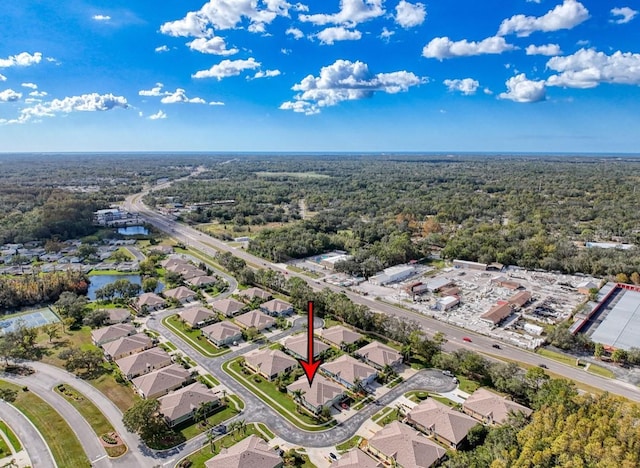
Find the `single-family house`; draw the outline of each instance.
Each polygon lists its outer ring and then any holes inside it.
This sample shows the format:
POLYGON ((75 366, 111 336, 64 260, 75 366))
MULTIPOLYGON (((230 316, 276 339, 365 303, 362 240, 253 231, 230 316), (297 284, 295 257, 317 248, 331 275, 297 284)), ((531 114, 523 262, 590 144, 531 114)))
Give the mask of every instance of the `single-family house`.
POLYGON ((291 384, 287 388, 287 392, 295 398, 298 389, 303 392, 300 398, 300 404, 316 415, 321 412, 323 407, 330 407, 340 402, 344 397, 344 389, 335 383, 320 375, 316 375, 310 387, 306 377, 302 377, 291 384))
POLYGON ((398 421, 394 421, 387 425, 367 441, 365 447, 367 452, 385 463, 385 466, 395 466, 405 468, 430 468, 440 461, 447 454, 445 449, 410 427, 398 421))
POLYGON ((252 287, 247 289, 240 292, 240 296, 247 299, 250 302, 254 300, 267 301, 271 299, 272 295, 268 292, 256 287, 252 287))
POLYGON ((107 322, 111 324, 123 323, 130 321, 131 317, 131 313, 130 313, 129 309, 123 308, 116 308, 112 309, 100 309, 108 314, 107 322))
POLYGON ((245 355, 245 365, 252 370, 260 374, 270 381, 274 379, 282 373, 290 371, 298 365, 298 361, 279 350, 265 348, 253 351, 245 355))
POLYGON ((363 338, 361 334, 351 330, 341 325, 336 325, 326 329, 320 329, 317 333, 322 339, 338 347, 341 347, 346 344, 352 344, 357 342, 363 338))
POLYGON ((206 276, 208 273, 190 264, 188 264, 183 266, 176 269, 175 273, 177 273, 186 281, 196 277, 206 276))
POLYGON ((189 307, 180 311, 179 316, 186 324, 195 329, 202 327, 215 322, 218 320, 217 314, 207 308, 197 306, 199 307, 189 307))
POLYGON ((202 328, 202 334, 218 347, 224 346, 242 340, 242 332, 239 326, 227 321, 222 321, 202 328))
POLYGON ((183 268, 184 266, 191 265, 187 261, 179 257, 175 256, 171 256, 160 262, 161 266, 168 271, 175 272, 179 269, 183 268))
POLYGON ((392 348, 377 341, 374 341, 356 351, 356 354, 362 358, 367 363, 380 370, 384 368, 387 365, 397 368, 402 364, 402 355, 397 351, 392 348))
POLYGON ((136 377, 167 366, 172 364, 171 356, 164 350, 158 347, 154 347, 147 350, 118 359, 116 363, 125 377, 130 380, 136 377))
POLYGON ((98 346, 102 346, 106 343, 117 340, 124 337, 136 334, 136 330, 134 326, 130 324, 126 324, 122 323, 100 328, 92 331, 91 334, 93 343, 98 346))
POLYGON ((462 406, 462 410, 471 417, 486 424, 495 425, 499 425, 507 422, 510 413, 516 413, 520 412, 527 416, 532 415, 532 410, 525 406, 517 403, 483 388, 478 388, 475 392, 470 395, 465 401, 462 406))
POLYGON ((292 314, 294 311, 294 307, 290 303, 283 301, 279 299, 273 299, 260 305, 260 309, 267 314, 273 316, 283 316, 292 314))
POLYGON ((214 276, 207 275, 203 276, 198 276, 190 278, 185 280, 186 283, 193 287, 202 288, 216 283, 219 280, 214 276))
POLYGON ((326 376, 339 383, 349 389, 354 390, 359 386, 364 388, 373 382, 377 375, 377 371, 372 367, 345 354, 334 360, 323 364, 319 370, 326 376))
POLYGON ((135 334, 130 336, 126 336, 104 344, 102 347, 106 356, 110 359, 117 360, 123 357, 140 352, 153 347, 153 340, 144 334, 135 334))
POLYGON ((197 410, 204 404, 208 404, 214 407, 220 405, 220 400, 211 389, 199 382, 191 384, 159 398, 159 411, 164 417, 170 427, 178 425, 192 418, 197 410))
POLYGON ((191 373, 183 367, 177 364, 171 365, 133 379, 132 383, 141 397, 146 399, 157 398, 171 391, 181 387, 191 379, 191 373))
POLYGON ((432 398, 428 398, 412 409, 407 416, 407 423, 415 427, 427 435, 432 436, 438 441, 453 449, 457 449, 464 440, 471 429, 479 423, 476 420, 459 411, 455 410, 432 398))
POLYGON ((136 308, 138 311, 145 310, 151 312, 159 310, 166 306, 165 300, 156 294, 152 292, 147 292, 149 293, 144 293, 139 296, 136 303, 136 308))
POLYGON ((330 465, 330 468, 383 468, 384 466, 382 463, 366 454, 364 451, 356 447, 345 453, 337 460, 330 465))
MULTIPOLYGON (((297 359, 307 359, 308 349, 307 333, 300 334, 288 337, 282 342, 287 352, 292 355, 297 359)), ((328 350, 330 346, 323 342, 315 338, 314 337, 313 344, 314 358, 324 351, 328 350)))
POLYGON ((235 321, 243 328, 249 328, 254 327, 260 331, 274 326, 276 322, 274 318, 264 313, 260 310, 257 309, 240 315, 235 318, 235 321))
POLYGON ((185 304, 197 300, 197 294, 190 289, 184 286, 180 286, 175 288, 163 291, 163 295, 167 298, 170 298, 175 300, 181 304, 185 304))
POLYGON ((278 453, 273 449, 262 439, 255 435, 251 435, 236 444, 228 448, 222 448, 219 454, 204 463, 206 468, 217 468, 221 467, 230 468, 281 468, 284 462, 278 453))
POLYGON ((232 317, 242 311, 244 304, 240 302, 233 299, 221 299, 223 300, 218 300, 211 303, 212 308, 228 317, 232 317))

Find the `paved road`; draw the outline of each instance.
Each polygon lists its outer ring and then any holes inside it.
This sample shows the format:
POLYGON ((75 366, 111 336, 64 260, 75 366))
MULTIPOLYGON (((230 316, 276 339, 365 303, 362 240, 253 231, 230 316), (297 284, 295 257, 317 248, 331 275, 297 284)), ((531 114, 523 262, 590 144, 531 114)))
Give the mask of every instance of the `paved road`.
MULTIPOLYGON (((176 312, 171 310, 154 313, 153 318, 146 323, 148 327, 158 332, 180 348, 182 352, 190 357, 236 394, 244 400, 245 406, 242 417, 249 422, 260 422, 265 424, 280 437, 291 444, 309 447, 326 447, 335 445, 352 437, 364 422, 383 407, 408 391, 422 389, 434 392, 445 392, 453 390, 455 386, 449 378, 434 370, 423 370, 395 387, 388 393, 378 400, 378 404, 371 404, 358 412, 353 416, 339 425, 325 431, 309 432, 296 427, 224 371, 221 366, 226 362, 261 346, 255 343, 219 357, 205 358, 160 322, 163 318, 176 312)), ((296 321, 293 327, 272 337, 270 341, 276 341, 295 332, 300 330, 306 326, 306 318, 301 318, 296 321)))
POLYGON ((453 325, 441 322, 429 317, 359 295, 343 288, 323 283, 298 273, 286 270, 248 253, 242 249, 231 247, 212 237, 151 210, 142 203, 142 198, 147 191, 127 197, 124 205, 127 210, 137 213, 146 221, 184 243, 212 257, 219 251, 228 251, 252 265, 262 268, 268 268, 285 273, 290 277, 295 276, 304 280, 315 290, 326 288, 346 294, 353 302, 367 306, 374 310, 415 321, 428 334, 443 332, 449 340, 445 346, 446 350, 465 348, 481 353, 534 365, 545 363, 549 370, 565 377, 640 402, 640 389, 634 385, 614 379, 607 379, 513 346, 504 344, 500 350, 491 347, 495 340, 477 333, 459 328, 453 325), (472 343, 463 342, 462 337, 471 337, 472 343))
POLYGON ((0 399, 0 413, 4 421, 8 424, 19 439, 26 450, 33 466, 40 468, 54 468, 57 466, 49 449, 41 434, 25 416, 16 408, 0 399))

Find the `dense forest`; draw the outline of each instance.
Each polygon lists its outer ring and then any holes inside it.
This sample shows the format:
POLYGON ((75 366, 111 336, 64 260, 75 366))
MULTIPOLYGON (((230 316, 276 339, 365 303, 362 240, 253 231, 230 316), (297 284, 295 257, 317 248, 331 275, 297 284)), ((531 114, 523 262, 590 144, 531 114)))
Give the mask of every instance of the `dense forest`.
POLYGON ((640 250, 584 249, 584 241, 619 241, 636 244, 640 238, 640 213, 637 209, 636 189, 640 159, 580 157, 505 157, 469 156, 434 157, 424 156, 315 157, 305 156, 259 157, 241 157, 227 164, 208 163, 209 170, 192 179, 155 193, 151 202, 160 204, 167 195, 186 203, 209 203, 221 200, 235 200, 234 204, 204 206, 182 216, 189 223, 217 223, 234 232, 246 229, 256 233, 250 244, 250 251, 276 261, 305 257, 335 248, 347 250, 356 257, 352 262, 340 267, 344 271, 368 273, 377 269, 427 255, 436 249, 445 257, 520 265, 526 267, 603 275, 640 270, 640 250), (270 222, 268 230, 256 228, 270 222))

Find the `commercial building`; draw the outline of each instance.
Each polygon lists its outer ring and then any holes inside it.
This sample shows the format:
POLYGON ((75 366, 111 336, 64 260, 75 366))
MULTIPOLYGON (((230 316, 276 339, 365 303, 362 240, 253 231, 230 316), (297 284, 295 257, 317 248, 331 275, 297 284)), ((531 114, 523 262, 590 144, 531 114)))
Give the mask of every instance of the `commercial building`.
POLYGON ((384 285, 392 283, 401 281, 414 274, 415 270, 414 266, 408 265, 399 265, 401 266, 396 266, 385 269, 383 272, 370 278, 369 282, 376 285, 384 285))
POLYGON ((480 320, 494 326, 498 325, 505 319, 511 315, 513 311, 510 304, 505 301, 500 301, 493 306, 486 312, 480 316, 480 320))
POLYGON ((460 299, 455 296, 444 296, 446 297, 439 298, 436 303, 437 309, 443 311, 448 311, 456 306, 460 303, 460 299))

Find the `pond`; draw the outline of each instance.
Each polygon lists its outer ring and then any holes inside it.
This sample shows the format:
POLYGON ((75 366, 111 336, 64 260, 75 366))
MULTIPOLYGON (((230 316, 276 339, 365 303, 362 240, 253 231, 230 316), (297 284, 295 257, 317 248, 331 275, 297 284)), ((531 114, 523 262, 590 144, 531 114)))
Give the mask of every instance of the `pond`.
MULTIPOLYGON (((90 277, 90 282, 87 294, 88 299, 91 301, 95 300, 95 291, 103 287, 108 284, 120 279, 126 279, 133 283, 142 285, 141 275, 94 275, 90 277)), ((159 280, 155 292, 158 293, 164 289, 164 285, 159 280)))
POLYGON ((117 230, 118 234, 125 235, 145 235, 149 234, 149 232, 147 228, 143 226, 129 226, 125 227, 122 227, 117 230))

